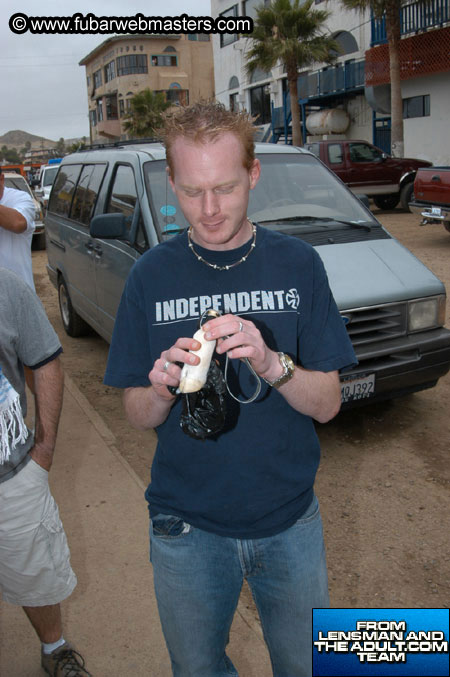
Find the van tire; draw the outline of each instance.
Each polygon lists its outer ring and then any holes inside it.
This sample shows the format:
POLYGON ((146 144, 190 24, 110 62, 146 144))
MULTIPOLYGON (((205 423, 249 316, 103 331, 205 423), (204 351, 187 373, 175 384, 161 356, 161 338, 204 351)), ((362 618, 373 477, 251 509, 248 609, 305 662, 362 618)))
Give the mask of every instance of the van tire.
POLYGON ((399 193, 394 193, 392 194, 378 195, 373 197, 374 204, 380 209, 384 210, 388 210, 395 209, 399 201, 400 197, 399 193))
POLYGON ((78 314, 73 308, 68 290, 67 285, 63 277, 61 275, 58 280, 58 296, 61 319, 66 333, 71 337, 78 337, 88 334, 90 329, 89 326, 78 314))
POLYGON ((414 201, 414 182, 410 181, 402 187, 400 194, 400 200, 401 206, 405 211, 410 212, 409 203, 410 202, 414 201))

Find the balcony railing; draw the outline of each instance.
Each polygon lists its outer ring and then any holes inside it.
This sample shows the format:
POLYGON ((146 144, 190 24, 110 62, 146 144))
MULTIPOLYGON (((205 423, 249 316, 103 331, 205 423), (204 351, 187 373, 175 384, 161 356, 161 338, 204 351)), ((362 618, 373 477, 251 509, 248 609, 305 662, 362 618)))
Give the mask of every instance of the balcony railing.
MULTIPOLYGON (((420 31, 425 31, 430 28, 436 28, 450 22, 450 0, 427 0, 426 2, 420 0, 408 3, 402 6, 400 12, 401 35, 406 35, 420 31)), ((372 17, 371 22, 371 46, 385 43, 387 40, 386 32, 385 17, 378 19, 372 17)))
POLYGON ((347 92, 364 87, 364 60, 357 60, 343 63, 305 75, 299 77, 298 82, 298 89, 300 102, 306 101, 312 98, 329 96, 347 92))

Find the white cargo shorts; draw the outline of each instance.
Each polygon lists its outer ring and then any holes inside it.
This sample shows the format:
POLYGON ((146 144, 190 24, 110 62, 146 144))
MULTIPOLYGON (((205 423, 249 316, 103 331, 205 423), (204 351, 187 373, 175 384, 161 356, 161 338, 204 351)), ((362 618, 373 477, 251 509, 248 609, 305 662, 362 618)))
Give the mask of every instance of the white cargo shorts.
POLYGON ((58 508, 50 492, 47 471, 31 459, 25 467, 14 477, 0 484, 0 590, 5 601, 19 606, 40 606, 56 604, 69 596, 75 587, 77 580, 70 564, 70 554, 65 533, 59 515, 58 508))

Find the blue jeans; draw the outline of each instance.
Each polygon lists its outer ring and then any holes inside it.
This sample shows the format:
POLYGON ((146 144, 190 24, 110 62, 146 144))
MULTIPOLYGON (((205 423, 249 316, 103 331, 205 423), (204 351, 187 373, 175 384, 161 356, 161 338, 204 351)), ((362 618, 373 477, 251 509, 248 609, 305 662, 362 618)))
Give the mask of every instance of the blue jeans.
POLYGON ((150 529, 151 557, 154 573, 155 592, 163 631, 171 660, 174 677, 223 677, 238 674, 225 652, 232 620, 237 606, 244 577, 250 586, 259 614, 275 677, 307 677, 311 675, 312 637, 312 607, 329 607, 325 553, 318 500, 315 496, 309 509, 292 527, 277 535, 261 539, 243 540, 215 535, 193 527, 174 516, 159 514, 153 518, 150 529))

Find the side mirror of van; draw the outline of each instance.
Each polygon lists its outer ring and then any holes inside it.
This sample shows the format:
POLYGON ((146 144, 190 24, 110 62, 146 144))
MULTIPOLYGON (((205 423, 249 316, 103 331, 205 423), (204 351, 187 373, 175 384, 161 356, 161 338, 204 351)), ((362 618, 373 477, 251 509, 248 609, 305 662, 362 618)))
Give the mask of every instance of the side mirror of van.
POLYGON ((108 239, 126 239, 128 231, 126 221, 126 217, 121 213, 109 213, 95 216, 90 223, 90 235, 95 238, 108 239))

